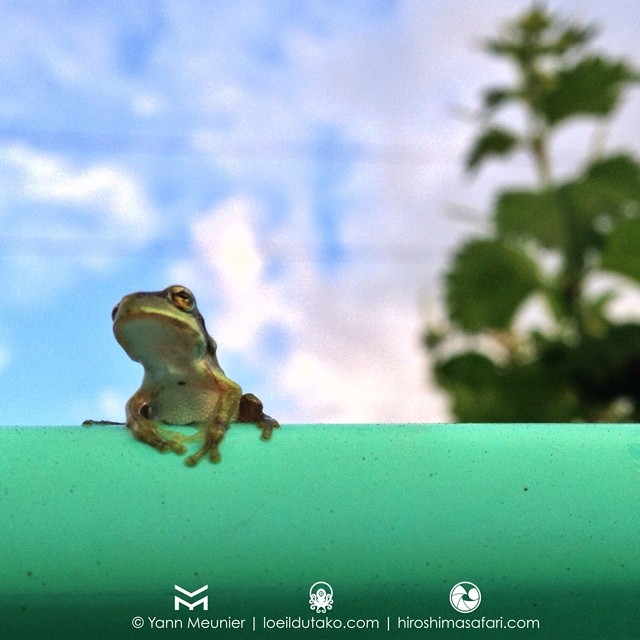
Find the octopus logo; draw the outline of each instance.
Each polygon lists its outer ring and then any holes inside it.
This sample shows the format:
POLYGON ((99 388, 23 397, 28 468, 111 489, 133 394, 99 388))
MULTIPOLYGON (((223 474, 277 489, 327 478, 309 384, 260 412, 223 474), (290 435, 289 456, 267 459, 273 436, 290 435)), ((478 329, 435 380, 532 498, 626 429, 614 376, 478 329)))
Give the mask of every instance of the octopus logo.
POLYGON ((475 584, 464 581, 455 585, 452 589, 449 596, 450 602, 453 608, 462 613, 469 613, 475 610, 480 605, 481 599, 481 594, 479 589, 475 584))
POLYGON ((318 613, 325 613, 333 608, 333 590, 330 584, 322 581, 318 581, 311 586, 309 592, 310 600, 309 598, 310 608, 318 613))

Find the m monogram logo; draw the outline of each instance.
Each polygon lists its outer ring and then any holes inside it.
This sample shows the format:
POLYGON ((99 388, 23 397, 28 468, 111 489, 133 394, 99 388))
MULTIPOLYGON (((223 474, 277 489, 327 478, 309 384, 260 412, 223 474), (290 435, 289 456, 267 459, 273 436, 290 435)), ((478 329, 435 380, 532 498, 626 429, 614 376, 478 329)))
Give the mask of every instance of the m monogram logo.
MULTIPOLYGON (((182 604, 187 607, 191 612, 197 606, 201 605, 206 612, 208 609, 208 596, 206 595, 194 602, 189 602, 178 595, 174 595, 174 609, 178 610, 182 604)), ((189 598, 194 598, 208 589, 208 585, 203 586, 193 592, 190 592, 175 584, 175 590, 188 597, 189 598)))

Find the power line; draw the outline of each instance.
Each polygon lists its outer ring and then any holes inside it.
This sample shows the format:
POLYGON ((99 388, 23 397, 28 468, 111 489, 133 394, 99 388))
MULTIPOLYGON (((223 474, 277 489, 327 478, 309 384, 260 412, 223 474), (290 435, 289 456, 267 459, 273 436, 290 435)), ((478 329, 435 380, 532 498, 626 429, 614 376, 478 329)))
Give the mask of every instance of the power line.
POLYGON ((379 144, 367 142, 326 141, 240 140, 229 142, 213 136, 201 135, 161 135, 146 133, 135 133, 63 131, 34 129, 0 128, 0 140, 4 144, 28 143, 61 151, 75 152, 110 153, 179 156, 213 156, 222 158, 273 161, 310 160, 335 162, 344 160, 378 164, 401 164, 425 166, 440 163, 426 157, 424 150, 416 146, 396 144, 379 144))
MULTIPOLYGON (((447 247, 443 244, 399 242, 375 243, 358 242, 342 243, 310 243, 300 242, 284 244, 265 243, 261 245, 261 253, 264 258, 283 263, 356 263, 391 264, 431 263, 438 260, 447 247)), ((160 243, 152 243, 145 247, 125 246, 117 239, 96 236, 90 239, 12 236, 8 234, 0 234, 0 250, 3 257, 21 257, 66 258, 70 256, 89 255, 95 258, 115 258, 129 260, 149 260, 149 252, 153 252, 153 258, 159 260, 175 258, 175 247, 160 243)))

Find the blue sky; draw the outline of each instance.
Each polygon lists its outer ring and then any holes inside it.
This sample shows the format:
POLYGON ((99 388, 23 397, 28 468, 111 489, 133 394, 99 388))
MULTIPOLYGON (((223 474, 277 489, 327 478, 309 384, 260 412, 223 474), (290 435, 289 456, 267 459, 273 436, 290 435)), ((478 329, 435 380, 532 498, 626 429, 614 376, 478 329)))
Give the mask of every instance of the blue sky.
MULTIPOLYGON (((462 159, 476 129, 460 112, 476 105, 480 89, 508 76, 508 70, 478 50, 479 42, 528 3, 503 0, 311 0, 161 1, 115 2, 5 1, 0 7, 0 274, 4 294, 0 314, 0 424, 75 424, 87 417, 121 419, 125 401, 139 385, 143 369, 126 357, 111 334, 110 310, 125 293, 181 283, 192 288, 218 346, 221 363, 230 376, 262 398, 270 413, 285 422, 443 421, 449 417, 446 401, 428 382, 428 363, 419 343, 425 318, 438 312, 439 279, 453 248, 479 228, 448 214, 454 205, 486 213, 494 190, 509 181, 527 182, 532 174, 525 160, 489 168, 473 183, 461 173, 462 159)), ((633 0, 556 0, 550 7, 602 25, 599 47, 636 61, 640 5, 633 0)), ((609 135, 609 146, 637 144, 640 127, 640 99, 632 94, 609 135)), ((585 132, 578 124, 555 148, 558 171, 568 170, 584 146, 585 132)))

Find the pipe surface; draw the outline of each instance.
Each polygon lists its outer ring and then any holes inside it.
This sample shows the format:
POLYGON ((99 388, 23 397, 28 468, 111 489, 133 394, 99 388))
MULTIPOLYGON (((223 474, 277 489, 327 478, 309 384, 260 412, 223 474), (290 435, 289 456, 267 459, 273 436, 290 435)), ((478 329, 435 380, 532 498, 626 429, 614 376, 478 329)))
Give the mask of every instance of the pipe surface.
POLYGON ((147 638, 215 635, 219 637, 418 637, 436 629, 442 637, 477 635, 495 638, 519 635, 506 624, 538 620, 539 628, 521 632, 532 638, 636 638, 640 627, 640 426, 631 425, 284 425, 268 443, 260 441, 255 427, 234 424, 221 446, 222 462, 187 468, 176 454, 162 454, 134 440, 121 426, 0 428, 0 638, 147 638), (310 587, 321 581, 326 593, 333 593, 332 607, 322 614, 310 608, 310 587), (466 612, 455 611, 449 598, 453 587, 460 582, 468 595, 451 595, 466 612), (368 629, 347 630, 346 625, 366 625, 368 629))

